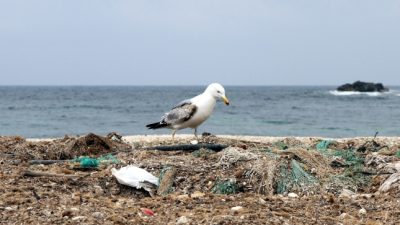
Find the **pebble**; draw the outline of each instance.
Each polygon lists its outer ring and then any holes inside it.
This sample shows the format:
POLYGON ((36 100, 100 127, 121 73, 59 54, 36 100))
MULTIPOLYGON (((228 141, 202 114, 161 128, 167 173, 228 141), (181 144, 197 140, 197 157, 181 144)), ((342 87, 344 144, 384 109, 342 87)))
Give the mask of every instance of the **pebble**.
POLYGON ((104 189, 103 191, 102 187, 96 185, 95 187, 94 185, 94 190, 95 194, 99 196, 104 194, 104 189))
POLYGON ((342 213, 339 217, 340 220, 342 220, 346 218, 348 214, 346 213, 342 213))
POLYGON ((350 198, 356 194, 352 191, 347 189, 343 189, 340 195, 339 194, 339 198, 350 198))
POLYGON ((266 204, 266 201, 264 199, 260 198, 258 199, 260 200, 258 200, 260 204, 266 204))
POLYGON ((190 221, 189 220, 186 216, 182 216, 178 218, 176 224, 186 224, 190 221))
POLYGON ((85 219, 87 217, 83 216, 75 216, 77 217, 73 217, 72 220, 72 221, 76 221, 85 219))
POLYGON ((104 218, 104 214, 100 212, 95 212, 91 215, 95 218, 100 219, 104 218))
POLYGON ((192 196, 190 197, 195 198, 200 198, 205 196, 205 194, 201 192, 197 191, 196 191, 190 195, 192 196))
POLYGON ((366 209, 362 208, 359 210, 359 214, 364 215, 367 213, 366 209))
POLYGON ((50 217, 52 214, 52 212, 48 210, 43 210, 42 212, 45 216, 50 217))
POLYGON ((243 209, 243 207, 241 206, 234 206, 236 207, 232 207, 231 210, 234 211, 239 211, 243 209))
POLYGON ((316 168, 312 168, 310 172, 312 173, 310 174, 316 174, 317 172, 316 168))
POLYGON ((189 142, 193 145, 195 145, 199 143, 197 140, 193 140, 189 142))
POLYGON ((11 207, 6 207, 5 210, 9 211, 13 211, 14 209, 11 207))
POLYGON ((300 197, 295 193, 290 193, 289 192, 288 197, 292 198, 295 198, 300 197))

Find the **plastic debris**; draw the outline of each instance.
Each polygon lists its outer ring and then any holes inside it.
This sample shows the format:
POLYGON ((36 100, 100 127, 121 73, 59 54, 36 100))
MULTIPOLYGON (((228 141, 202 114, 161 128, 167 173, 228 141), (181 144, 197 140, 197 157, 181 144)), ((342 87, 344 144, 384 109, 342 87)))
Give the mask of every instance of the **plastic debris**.
POLYGON ((150 209, 146 208, 140 208, 142 212, 146 215, 150 216, 154 216, 155 213, 153 213, 155 212, 150 209))
POLYGON ((291 198, 295 198, 300 197, 295 193, 292 192, 288 194, 288 197, 291 198))
POLYGON ((148 182, 157 186, 158 186, 159 182, 158 181, 159 179, 150 173, 145 170, 135 166, 131 165, 128 166, 124 167, 123 167, 118 170, 116 168, 112 168, 111 171, 113 176, 115 176, 119 183, 125 185, 137 188, 138 189, 147 187, 145 186, 147 185, 143 182, 148 182))
POLYGON ((239 188, 234 179, 232 179, 225 181, 221 182, 217 182, 217 184, 212 188, 212 192, 216 194, 227 194, 225 195, 233 194, 239 192, 239 188))
POLYGON ((232 207, 231 210, 234 211, 239 211, 243 209, 243 207, 241 206, 234 206, 236 207, 232 207))
POLYGON ((86 156, 73 159, 72 162, 76 162, 80 163, 80 167, 85 168, 96 168, 101 164, 105 164, 107 165, 111 164, 115 164, 119 163, 119 161, 114 155, 108 154, 107 155, 99 157, 100 158, 94 158, 88 157, 86 156))
POLYGON ((319 150, 324 150, 328 149, 328 147, 331 143, 331 141, 327 140, 323 140, 321 141, 316 145, 316 149, 319 150))
POLYGON ((282 163, 279 168, 279 172, 277 182, 276 192, 279 194, 282 194, 291 190, 297 190, 297 189, 301 190, 310 188, 316 185, 318 182, 316 178, 310 174, 308 174, 296 160, 292 159, 289 163, 282 163))

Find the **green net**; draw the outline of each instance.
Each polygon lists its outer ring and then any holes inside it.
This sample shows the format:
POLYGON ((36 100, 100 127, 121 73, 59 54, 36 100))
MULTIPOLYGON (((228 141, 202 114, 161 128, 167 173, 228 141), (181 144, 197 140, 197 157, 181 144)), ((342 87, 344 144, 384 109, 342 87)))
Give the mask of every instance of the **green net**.
POLYGON ((286 144, 282 141, 277 141, 279 142, 275 142, 274 145, 275 146, 279 148, 280 150, 284 150, 288 149, 288 145, 286 144))
POLYGON ((327 140, 323 140, 321 141, 316 145, 316 149, 321 151, 322 150, 327 150, 329 146, 331 143, 331 141, 327 140))
POLYGON ((350 149, 348 150, 337 150, 333 152, 333 156, 337 156, 342 158, 347 166, 354 166, 359 167, 363 165, 364 163, 364 158, 359 156, 356 151, 357 150, 350 149))
POLYGON ((285 163, 280 165, 278 172, 278 179, 276 183, 276 192, 279 194, 286 193, 290 191, 299 190, 303 190, 308 189, 312 187, 318 183, 317 179, 313 176, 307 173, 298 162, 294 158, 289 163, 285 163))
POLYGON ((160 171, 159 178, 159 182, 158 193, 162 195, 166 195, 172 192, 173 192, 173 177, 172 177, 174 173, 173 171, 174 169, 172 166, 168 165, 167 165, 160 171))
POLYGON ((110 164, 115 164, 119 163, 119 161, 114 155, 108 154, 109 155, 105 155, 98 158, 93 158, 85 156, 82 157, 78 157, 70 161, 75 162, 76 162, 80 164, 80 167, 85 168, 96 168, 101 164, 109 165, 110 164))
POLYGON ((239 187, 234 180, 231 179, 231 180, 222 181, 218 181, 214 187, 212 188, 212 192, 216 194, 227 194, 225 195, 233 194, 239 192, 239 187))

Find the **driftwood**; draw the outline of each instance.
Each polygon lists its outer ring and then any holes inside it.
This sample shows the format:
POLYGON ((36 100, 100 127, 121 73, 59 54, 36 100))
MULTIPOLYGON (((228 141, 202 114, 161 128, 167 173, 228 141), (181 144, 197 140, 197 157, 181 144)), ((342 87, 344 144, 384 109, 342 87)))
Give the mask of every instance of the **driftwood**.
POLYGON ((64 177, 77 178, 82 176, 76 175, 62 174, 52 173, 36 171, 27 170, 23 172, 24 177, 25 176, 36 177, 46 176, 44 177, 64 177))
POLYGON ((386 148, 390 148, 387 145, 383 146, 382 146, 378 143, 375 140, 379 132, 377 131, 374 136, 372 140, 368 141, 367 141, 358 148, 357 149, 358 152, 363 152, 363 153, 367 151, 368 150, 367 147, 371 143, 373 148, 369 150, 376 152, 380 150, 386 148))
POLYGON ((151 150, 170 151, 180 151, 178 150, 187 151, 195 151, 200 149, 203 148, 209 149, 217 152, 221 151, 226 148, 228 147, 228 145, 214 144, 194 144, 196 145, 189 144, 185 144, 183 145, 173 145, 161 146, 157 146, 146 148, 144 149, 147 150, 151 150))
POLYGON ((29 161, 28 161, 30 165, 40 164, 47 165, 58 163, 61 163, 69 161, 67 160, 31 160, 29 161))

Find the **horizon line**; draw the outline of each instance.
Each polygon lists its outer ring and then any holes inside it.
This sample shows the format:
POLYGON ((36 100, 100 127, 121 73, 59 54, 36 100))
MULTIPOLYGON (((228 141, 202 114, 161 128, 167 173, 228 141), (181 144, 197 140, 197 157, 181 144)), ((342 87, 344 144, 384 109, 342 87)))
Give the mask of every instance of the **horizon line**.
MULTIPOLYGON (((182 87, 201 87, 209 85, 207 84, 190 84, 186 85, 180 84, 165 84, 167 85, 159 84, 67 84, 63 85, 57 84, 0 84, 0 87, 171 87, 175 86, 182 87)), ((246 87, 250 86, 255 87, 274 87, 272 86, 281 87, 313 87, 320 86, 318 87, 326 86, 324 87, 341 86, 336 84, 247 84, 243 85, 231 84, 225 84, 222 86, 239 87, 246 87)), ((388 87, 395 86, 400 86, 400 84, 396 84, 392 85, 383 85, 388 87)))

